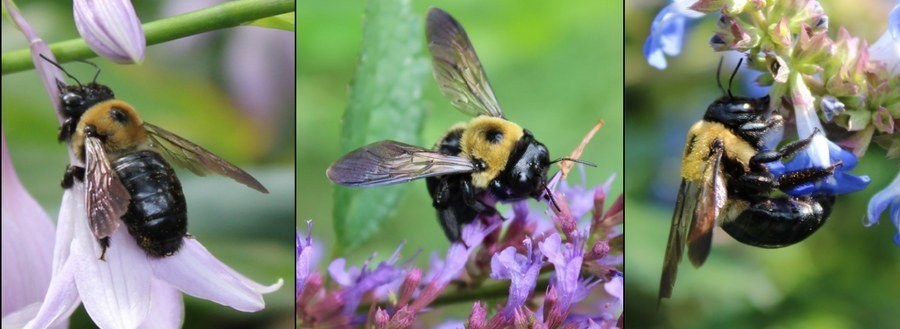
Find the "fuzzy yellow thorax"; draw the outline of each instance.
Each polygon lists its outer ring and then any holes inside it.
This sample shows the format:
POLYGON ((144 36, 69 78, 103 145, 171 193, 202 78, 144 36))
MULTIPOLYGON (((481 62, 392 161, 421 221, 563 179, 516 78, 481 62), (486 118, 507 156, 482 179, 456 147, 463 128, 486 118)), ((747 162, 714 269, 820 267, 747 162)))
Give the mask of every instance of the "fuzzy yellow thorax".
POLYGON ((73 147, 77 157, 84 162, 84 148, 85 128, 92 125, 96 133, 103 137, 103 147, 109 158, 114 159, 146 142, 147 138, 147 133, 143 126, 143 122, 136 110, 130 105, 120 100, 113 99, 101 102, 93 106, 83 114, 77 126, 73 140, 73 147), (111 114, 113 110, 120 111, 126 119, 123 123, 115 120, 111 114))
POLYGON ((483 161, 486 165, 486 170, 472 174, 472 181, 474 186, 480 188, 486 188, 491 180, 497 177, 505 167, 512 151, 517 142, 523 137, 524 131, 519 125, 501 118, 485 116, 479 116, 470 121, 461 138, 461 146, 464 153, 471 158, 483 161), (492 132, 499 132, 504 137, 498 143, 488 141, 487 136, 492 132))

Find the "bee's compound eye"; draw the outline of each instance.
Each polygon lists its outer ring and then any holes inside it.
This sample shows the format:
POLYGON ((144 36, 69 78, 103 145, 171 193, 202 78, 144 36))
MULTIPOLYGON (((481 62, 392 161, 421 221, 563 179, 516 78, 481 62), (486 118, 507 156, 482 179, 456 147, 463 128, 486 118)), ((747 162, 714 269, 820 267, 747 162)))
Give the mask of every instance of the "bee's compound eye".
POLYGON ((113 108, 115 109, 110 110, 110 117, 115 121, 120 123, 124 123, 128 120, 127 116, 122 110, 113 108))
POLYGON ((501 142, 503 140, 504 136, 502 132, 495 130, 490 130, 485 133, 485 137, 487 141, 493 144, 497 144, 501 142))
POLYGON ((63 105, 70 106, 74 106, 79 105, 83 102, 83 98, 79 95, 75 93, 70 92, 63 95, 62 98, 63 105))

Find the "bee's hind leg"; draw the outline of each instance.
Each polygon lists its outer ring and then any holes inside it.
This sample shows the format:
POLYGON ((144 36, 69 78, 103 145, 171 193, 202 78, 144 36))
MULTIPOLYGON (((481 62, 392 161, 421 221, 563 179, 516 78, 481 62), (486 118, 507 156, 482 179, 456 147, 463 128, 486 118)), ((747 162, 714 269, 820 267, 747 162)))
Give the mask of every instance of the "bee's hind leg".
POLYGON ((72 187, 76 179, 82 182, 84 181, 85 171, 84 167, 69 165, 67 165, 61 184, 62 189, 68 189, 72 187))
POLYGON ((108 237, 104 237, 106 238, 98 239, 98 243, 100 244, 101 248, 101 254, 99 258, 99 260, 104 261, 105 261, 105 256, 106 252, 110 245, 110 238, 108 237))

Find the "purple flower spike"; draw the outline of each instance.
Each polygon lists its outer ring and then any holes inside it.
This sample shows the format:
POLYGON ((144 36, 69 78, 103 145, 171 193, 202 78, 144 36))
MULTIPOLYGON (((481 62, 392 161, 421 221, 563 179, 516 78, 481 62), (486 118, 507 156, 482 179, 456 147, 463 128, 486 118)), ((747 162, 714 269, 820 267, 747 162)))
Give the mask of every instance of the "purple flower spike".
POLYGON ((301 296, 311 271, 311 264, 313 256, 313 251, 311 235, 311 231, 312 221, 307 221, 307 235, 303 240, 298 232, 296 236, 296 289, 295 296, 301 296))
POLYGON ((643 49, 643 53, 649 64, 654 67, 661 70, 667 67, 665 56, 676 56, 680 53, 685 33, 686 26, 689 19, 695 19, 703 16, 704 14, 687 8, 697 0, 674 0, 672 3, 662 9, 652 22, 650 34, 645 43, 643 49))
MULTIPOLYGON (((18 179, 9 154, 5 137, 5 130, 2 134, 2 227, 2 248, 3 252, 2 263, 2 313, 4 326, 15 324, 21 326, 33 317, 45 295, 51 280, 53 248, 55 229, 50 218, 28 192, 18 179)), ((61 327, 67 327, 64 323, 61 327)))
POLYGON ((94 52, 117 63, 125 64, 142 63, 146 46, 145 36, 140 22, 130 1, 124 0, 73 0, 73 8, 76 26, 79 33, 94 52))
POLYGON ((342 258, 335 259, 328 267, 331 277, 342 286, 345 288, 341 296, 343 300, 343 314, 348 317, 353 315, 361 301, 364 294, 375 289, 403 278, 405 274, 404 270, 393 265, 399 260, 399 252, 404 245, 402 243, 395 251, 393 255, 387 260, 378 264, 375 269, 369 270, 367 267, 369 260, 366 261, 361 268, 353 266, 344 271, 346 260, 342 258))
POLYGON ((875 194, 869 201, 867 215, 867 219, 864 223, 865 226, 870 226, 878 223, 882 213, 890 207, 889 217, 894 225, 898 228, 898 233, 894 235, 894 242, 900 247, 900 174, 899 172, 892 182, 882 190, 875 194))
POLYGON ((530 238, 524 241, 525 254, 519 254, 514 247, 509 247, 498 253, 493 255, 491 262, 491 272, 490 277, 494 279, 507 279, 511 280, 510 291, 506 306, 501 312, 507 315, 511 315, 514 310, 524 305, 530 294, 534 291, 537 280, 542 264, 540 250, 533 250, 532 241, 530 238))

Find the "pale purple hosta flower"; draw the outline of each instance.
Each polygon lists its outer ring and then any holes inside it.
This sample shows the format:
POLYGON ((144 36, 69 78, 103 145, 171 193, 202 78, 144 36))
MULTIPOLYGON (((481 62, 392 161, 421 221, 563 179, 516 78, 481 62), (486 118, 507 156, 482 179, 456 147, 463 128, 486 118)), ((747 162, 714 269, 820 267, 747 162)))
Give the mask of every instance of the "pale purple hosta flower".
POLYGON ((898 230, 898 233, 894 235, 894 242, 900 246, 900 173, 898 173, 891 183, 882 190, 875 194, 869 201, 866 222, 865 220, 863 225, 870 226, 878 223, 881 216, 884 211, 890 208, 888 214, 890 219, 898 230))
MULTIPOLYGON (((263 286, 244 277, 216 259, 194 239, 186 239, 183 246, 176 255, 158 259, 147 256, 125 229, 118 230, 110 237, 111 245, 104 261, 99 260, 100 247, 88 226, 85 198, 84 183, 77 182, 65 191, 62 199, 53 255, 53 276, 36 316, 27 324, 25 328, 45 328, 62 324, 81 302, 94 322, 101 328, 134 328, 142 326, 178 327, 184 318, 180 291, 201 298, 208 299, 241 311, 257 311, 265 307, 261 295, 277 290, 282 284, 281 280, 271 286, 263 286)), ((47 47, 10 3, 5 1, 8 12, 31 43, 33 60, 60 118, 57 81, 64 81, 59 71, 37 55, 43 55, 52 61, 54 58, 47 47)), ((76 165, 83 165, 75 159, 70 149, 70 162, 76 165)))
POLYGON ((528 237, 524 242, 524 246, 525 253, 521 254, 513 247, 509 247, 498 253, 491 259, 491 272, 490 277, 497 280, 506 279, 510 280, 510 287, 506 305, 500 312, 498 317, 502 317, 511 320, 514 311, 523 306, 533 292, 535 288, 542 264, 542 255, 539 249, 533 248, 533 241, 528 237))
POLYGON ((662 9, 653 20, 651 27, 650 33, 643 47, 643 53, 649 64, 654 67, 661 70, 667 67, 665 56, 675 56, 680 54, 687 24, 690 20, 702 17, 704 14, 688 8, 697 0, 674 0, 672 3, 662 9))
POLYGON ((133 6, 129 0, 73 0, 73 6, 76 28, 92 50, 98 54, 109 59, 114 62, 123 64, 142 63, 146 46, 146 42, 141 23, 136 14, 133 6))
MULTIPOLYGON (((3 327, 21 327, 35 315, 46 293, 51 280, 54 231, 54 225, 47 214, 27 191, 18 179, 9 154, 4 131, 2 133, 2 196, 2 249, 2 305, 3 327)), ((67 327, 66 323, 61 323, 58 327, 67 327)))
POLYGON ((888 19, 888 27, 886 32, 874 43, 870 45, 869 50, 870 60, 880 61, 886 64, 889 71, 893 74, 900 74, 900 4, 896 4, 890 12, 888 19))

